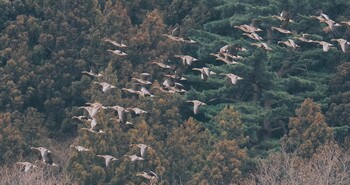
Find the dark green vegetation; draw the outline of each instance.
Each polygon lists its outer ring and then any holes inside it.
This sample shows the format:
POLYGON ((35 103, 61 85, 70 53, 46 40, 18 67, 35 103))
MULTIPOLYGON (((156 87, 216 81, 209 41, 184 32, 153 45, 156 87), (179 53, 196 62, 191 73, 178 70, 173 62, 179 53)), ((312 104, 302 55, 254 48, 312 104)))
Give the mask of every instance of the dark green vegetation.
POLYGON ((85 184, 136 184, 147 183, 145 179, 136 176, 137 172, 153 170, 158 174, 160 184, 216 184, 243 183, 261 170, 257 161, 280 150, 297 153, 300 160, 317 159, 314 155, 324 143, 334 139, 341 145, 348 146, 347 136, 350 123, 350 54, 342 52, 337 42, 332 42, 333 37, 350 40, 350 27, 343 25, 332 31, 325 32, 326 25, 309 16, 325 13, 336 22, 350 21, 350 2, 346 0, 285 0, 281 1, 239 0, 71 0, 1 0, 0 8, 0 164, 12 165, 19 160, 34 162, 35 151, 30 150, 30 146, 43 146, 52 150, 61 169, 70 174, 74 182, 85 184), (83 114, 83 110, 78 108, 88 102, 98 102, 107 106, 137 107, 147 110, 150 114, 127 118, 135 125, 125 125, 109 120, 113 113, 102 109, 97 116, 98 122, 107 133, 101 136, 78 129, 86 126, 71 117, 83 114), (175 71, 162 69, 151 62, 172 60, 171 66, 182 60, 173 56, 181 54, 189 55, 200 59, 183 72, 188 80, 183 84, 188 91, 184 95, 163 93, 154 87, 162 83, 164 74, 175 71), (155 94, 155 98, 130 96, 120 89, 131 86, 131 77, 137 77, 144 72, 150 73, 152 82, 151 92, 155 94), (240 44, 249 50, 238 53, 244 57, 237 65, 227 65, 215 59, 210 53, 215 53, 226 44, 240 44), (258 33, 274 50, 268 51, 249 45, 254 41, 242 35, 242 31, 233 26, 252 23, 257 22, 263 31, 258 33), (324 40, 335 45, 325 53, 317 43, 303 43, 296 40, 300 47, 294 50, 276 42, 299 36, 303 33, 311 34, 313 40, 324 40), (190 68, 207 66, 217 73, 233 73, 244 78, 232 86, 220 75, 212 76, 204 83, 197 72, 190 68), (292 36, 270 30, 272 26, 280 27, 281 22, 270 16, 278 14, 284 10, 290 11, 293 21, 286 28, 292 31, 292 36), (138 153, 140 149, 128 146, 135 143, 144 143, 151 146, 143 161, 130 162, 122 155, 138 153), (106 51, 114 46, 102 40, 106 38, 121 40, 129 47, 124 50, 129 55, 121 58, 106 51), (104 74, 100 81, 106 81, 118 87, 104 94, 98 85, 92 83, 99 80, 80 73, 91 70, 104 74), (181 34, 195 40, 197 44, 177 43, 161 35, 169 33, 178 26, 181 34), (102 158, 96 158, 96 154, 110 154, 120 159, 106 169, 102 158), (199 108, 199 113, 194 116, 191 103, 185 101, 197 99, 208 104, 199 108), (68 148, 74 138, 75 144, 91 148, 91 152, 81 153, 68 148))

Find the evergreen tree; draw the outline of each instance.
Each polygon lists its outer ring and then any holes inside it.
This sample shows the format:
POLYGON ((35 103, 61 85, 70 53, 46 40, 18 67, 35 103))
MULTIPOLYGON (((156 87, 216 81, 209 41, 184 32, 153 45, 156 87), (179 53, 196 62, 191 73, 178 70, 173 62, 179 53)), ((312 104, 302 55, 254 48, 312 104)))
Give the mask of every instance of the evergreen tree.
POLYGON ((315 153, 317 148, 328 141, 332 140, 332 130, 327 124, 324 116, 321 111, 320 105, 315 104, 312 99, 306 99, 296 111, 296 117, 290 118, 289 125, 290 130, 288 134, 283 137, 282 142, 286 147, 288 151, 298 150, 300 156, 305 157, 311 157, 315 153))

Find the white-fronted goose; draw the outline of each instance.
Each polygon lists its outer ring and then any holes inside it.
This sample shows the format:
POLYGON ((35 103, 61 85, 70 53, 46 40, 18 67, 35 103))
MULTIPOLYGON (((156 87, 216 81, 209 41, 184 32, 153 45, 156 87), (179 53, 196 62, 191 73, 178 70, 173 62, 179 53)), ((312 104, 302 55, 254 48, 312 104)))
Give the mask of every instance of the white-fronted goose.
POLYGON ((347 40, 340 38, 338 39, 331 39, 331 41, 335 41, 339 43, 340 46, 342 51, 345 53, 347 52, 347 49, 350 44, 350 42, 347 41, 347 40))
POLYGON ((210 75, 212 75, 216 74, 215 72, 211 71, 210 71, 208 67, 204 67, 202 68, 192 68, 192 70, 196 70, 201 72, 201 79, 204 81, 206 81, 210 75))
POLYGON ((120 50, 116 50, 118 49, 114 50, 109 49, 106 51, 108 51, 116 55, 121 56, 125 56, 128 55, 124 52, 120 50))
POLYGON ((111 162, 111 161, 115 161, 118 160, 118 159, 110 155, 97 155, 97 157, 104 158, 106 167, 108 167, 111 162))
POLYGON ((73 144, 69 147, 74 148, 79 152, 85 152, 90 151, 92 150, 79 145, 73 145, 73 144))
POLYGON ((130 144, 130 146, 136 146, 140 148, 140 153, 141 157, 144 157, 145 155, 146 149, 151 148, 151 147, 145 144, 130 144))
POLYGON ((251 45, 256 46, 263 49, 267 51, 271 51, 273 49, 269 46, 268 45, 268 44, 264 42, 260 42, 262 43, 251 43, 251 45))
POLYGON ((129 159, 133 162, 139 160, 143 160, 145 159, 134 154, 132 155, 124 155, 124 157, 129 157, 129 159))
POLYGON ((320 46, 321 44, 324 52, 328 52, 331 46, 332 48, 333 46, 333 44, 323 41, 313 41, 314 43, 318 43, 320 46))
POLYGON ((122 48, 126 48, 127 46, 121 42, 119 43, 108 38, 104 39, 105 42, 108 42, 114 45, 115 46, 122 48))
POLYGON ((288 34, 294 34, 292 32, 286 29, 278 27, 271 27, 271 30, 275 30, 281 33, 288 34))
POLYGON ((191 56, 187 55, 174 55, 174 57, 181 58, 183 63, 183 65, 190 65, 193 63, 191 62, 197 61, 199 60, 191 56))
POLYGON ((94 84, 98 84, 102 86, 102 90, 103 92, 107 92, 111 90, 112 89, 116 88, 116 87, 106 82, 94 82, 94 84))
POLYGON ((144 172, 137 173, 136 176, 140 176, 145 178, 149 180, 150 181, 150 185, 153 185, 157 183, 158 179, 158 177, 156 173, 152 171, 147 172, 149 173, 142 171, 144 172))
POLYGON ((205 103, 204 103, 198 100, 188 100, 185 102, 190 102, 194 104, 193 106, 193 110, 194 114, 197 114, 199 110, 199 107, 207 104, 205 103))
POLYGON ((231 83, 234 85, 236 84, 238 80, 240 80, 244 79, 234 74, 230 73, 226 74, 222 73, 219 75, 221 75, 225 76, 229 78, 231 83))

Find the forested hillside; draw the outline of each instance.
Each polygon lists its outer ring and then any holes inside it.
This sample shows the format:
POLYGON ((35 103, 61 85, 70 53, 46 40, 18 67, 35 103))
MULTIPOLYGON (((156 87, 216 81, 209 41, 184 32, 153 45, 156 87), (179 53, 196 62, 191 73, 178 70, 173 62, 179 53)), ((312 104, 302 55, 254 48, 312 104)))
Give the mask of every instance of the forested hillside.
POLYGON ((39 0, 0 0, 0 184, 127 184, 131 185, 148 184, 218 184, 350 184, 349 128, 350 124, 350 32, 350 1, 342 0, 265 0, 39 0))

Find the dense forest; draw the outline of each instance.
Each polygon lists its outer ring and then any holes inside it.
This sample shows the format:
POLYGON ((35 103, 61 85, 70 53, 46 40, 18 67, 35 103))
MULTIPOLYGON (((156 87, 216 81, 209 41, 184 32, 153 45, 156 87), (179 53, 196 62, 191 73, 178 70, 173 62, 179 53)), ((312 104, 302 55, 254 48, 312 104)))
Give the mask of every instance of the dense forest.
POLYGON ((350 47, 350 1, 342 0, 131 0, 0 0, 0 184, 121 184, 125 185, 154 184, 213 184, 217 185, 236 184, 248 185, 261 184, 350 184, 350 152, 349 148, 350 106, 350 47))

